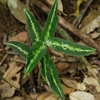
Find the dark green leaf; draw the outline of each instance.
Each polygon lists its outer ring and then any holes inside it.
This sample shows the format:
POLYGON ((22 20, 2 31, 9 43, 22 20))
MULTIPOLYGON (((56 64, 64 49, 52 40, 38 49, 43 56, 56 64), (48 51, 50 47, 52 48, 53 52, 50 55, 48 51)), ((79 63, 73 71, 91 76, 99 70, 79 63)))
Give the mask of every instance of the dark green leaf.
POLYGON ((58 22, 57 12, 57 8, 58 2, 57 4, 58 0, 55 0, 55 2, 52 7, 49 14, 45 24, 42 36, 43 41, 44 41, 49 38, 54 36, 55 30, 56 30, 56 26, 58 22))
POLYGON ((10 41, 12 42, 6 42, 5 44, 12 48, 13 49, 18 53, 25 59, 26 59, 26 57, 30 49, 29 46, 23 43, 15 41, 10 41))
POLYGON ((35 68, 38 63, 42 58, 45 54, 46 53, 46 49, 45 45, 44 45, 39 41, 37 42, 35 42, 31 48, 29 54, 27 56, 27 63, 25 67, 25 71, 24 76, 25 76, 29 73, 35 68))
POLYGON ((51 59, 47 54, 46 56, 44 56, 42 60, 42 64, 43 66, 41 68, 41 74, 44 80, 45 80, 52 91, 53 93, 59 95, 62 99, 63 100, 64 100, 64 95, 60 80, 59 81, 58 71, 55 65, 51 59))
POLYGON ((29 35, 32 42, 33 43, 40 40, 40 36, 42 35, 42 31, 39 25, 39 24, 33 14, 32 14, 28 11, 24 9, 24 10, 26 17, 28 29, 29 35))
POLYGON ((68 54, 74 56, 83 56, 88 55, 94 52, 95 50, 95 49, 90 47, 81 45, 71 41, 63 40, 65 39, 55 38, 56 37, 52 38, 46 41, 46 44, 50 47, 59 52, 64 52, 62 53, 68 54))

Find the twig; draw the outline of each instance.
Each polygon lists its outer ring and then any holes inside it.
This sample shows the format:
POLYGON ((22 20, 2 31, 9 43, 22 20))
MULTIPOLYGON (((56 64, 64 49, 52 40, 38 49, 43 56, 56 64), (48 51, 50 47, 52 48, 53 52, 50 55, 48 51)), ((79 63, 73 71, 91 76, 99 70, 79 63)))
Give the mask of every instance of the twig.
POLYGON ((0 63, 0 66, 2 64, 8 55, 9 54, 5 54, 5 55, 0 63))
POLYGON ((5 53, 9 54, 14 55, 20 55, 16 52, 12 51, 8 51, 5 53))
POLYGON ((63 57, 65 56, 61 53, 54 50, 50 48, 49 47, 50 52, 57 56, 63 57))
POLYGON ((35 76, 34 78, 33 75, 34 77, 34 73, 32 72, 31 72, 29 74, 29 82, 31 90, 31 93, 36 93, 35 79, 34 81, 35 76))
POLYGON ((38 73, 38 87, 40 87, 41 75, 41 63, 38 63, 39 72, 38 73))
POLYGON ((26 64, 26 61, 14 58, 14 61, 19 62, 25 64, 26 64))
POLYGON ((76 27, 78 27, 82 20, 86 12, 93 1, 94 0, 90 0, 83 11, 82 11, 78 17, 73 21, 73 25, 76 27))

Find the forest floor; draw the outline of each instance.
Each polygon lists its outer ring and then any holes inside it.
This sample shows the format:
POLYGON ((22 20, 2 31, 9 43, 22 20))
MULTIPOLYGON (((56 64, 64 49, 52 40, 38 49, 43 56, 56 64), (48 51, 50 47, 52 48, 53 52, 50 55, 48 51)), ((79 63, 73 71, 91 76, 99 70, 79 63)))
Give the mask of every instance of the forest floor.
MULTIPOLYGON (((99 79, 100 75, 100 25, 100 1, 98 0, 85 0, 81 3, 79 9, 78 7, 75 0, 62 0, 62 4, 61 2, 59 3, 60 7, 58 5, 59 26, 57 26, 57 30, 55 36, 56 37, 72 40, 77 43, 83 44, 94 48, 97 50, 94 53, 84 57, 74 57, 69 55, 56 52, 53 50, 48 51, 48 52, 56 65, 59 73, 59 77, 61 81, 66 99, 67 100, 100 100, 100 83, 99 79), (61 32, 64 31, 63 33, 61 32)), ((14 7, 17 5, 11 6, 9 6, 9 3, 5 0, 0 3, 0 100, 54 100, 60 100, 58 96, 56 96, 53 94, 48 86, 40 76, 39 78, 39 66, 37 65, 33 71, 33 72, 29 74, 26 78, 23 78, 25 62, 25 60, 18 54, 9 47, 3 44, 8 41, 17 41, 25 43, 31 45, 30 39, 27 35, 27 28, 25 16, 23 10, 23 8, 30 9, 30 11, 34 14, 43 29, 44 25, 44 24, 51 6, 50 5, 46 0, 39 0, 35 1, 35 0, 28 2, 28 0, 17 0, 18 7, 15 9, 14 7)), ((81 1, 82 0, 77 0, 77 1, 81 1)))

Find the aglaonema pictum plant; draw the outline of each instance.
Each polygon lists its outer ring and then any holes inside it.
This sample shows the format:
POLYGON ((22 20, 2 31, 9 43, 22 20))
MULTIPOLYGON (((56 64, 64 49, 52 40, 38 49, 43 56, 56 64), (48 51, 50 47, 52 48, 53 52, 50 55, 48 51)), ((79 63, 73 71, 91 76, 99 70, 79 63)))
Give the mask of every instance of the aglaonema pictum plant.
POLYGON ((49 47, 59 52, 60 52, 74 56, 83 56, 88 55, 94 52, 96 50, 90 47, 74 43, 76 42, 67 41, 63 39, 55 37, 54 36, 56 30, 57 22, 58 24, 57 10, 58 0, 55 0, 55 1, 52 7, 45 24, 44 29, 45 30, 41 30, 41 28, 39 24, 33 15, 28 11, 24 9, 24 10, 26 17, 27 24, 29 36, 31 40, 32 44, 32 46, 30 47, 24 43, 18 42, 13 41, 4 43, 9 46, 21 55, 26 61, 24 76, 28 75, 36 66, 40 61, 42 65, 40 70, 42 78, 44 79, 54 94, 55 94, 59 95, 62 100, 65 100, 63 91, 60 80, 59 79, 58 72, 56 67, 54 63, 47 53, 47 48, 49 47))

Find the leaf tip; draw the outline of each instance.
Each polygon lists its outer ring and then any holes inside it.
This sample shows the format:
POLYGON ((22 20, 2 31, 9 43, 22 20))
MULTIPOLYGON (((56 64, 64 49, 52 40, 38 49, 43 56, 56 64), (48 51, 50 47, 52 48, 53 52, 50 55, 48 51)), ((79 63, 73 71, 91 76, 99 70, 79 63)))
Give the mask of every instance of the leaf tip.
POLYGON ((23 10, 25 14, 27 13, 27 9, 24 8, 23 10))
POLYGON ((4 42, 5 46, 7 43, 8 42, 4 42))
POLYGON ((24 70, 24 74, 23 78, 25 78, 28 74, 29 72, 26 71, 26 69, 24 70))
POLYGON ((23 11, 26 12, 26 9, 24 7, 23 11))
POLYGON ((4 42, 4 45, 9 45, 9 42, 4 42))

